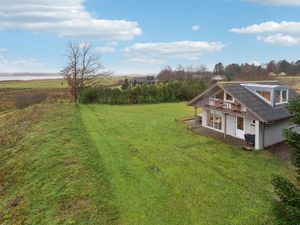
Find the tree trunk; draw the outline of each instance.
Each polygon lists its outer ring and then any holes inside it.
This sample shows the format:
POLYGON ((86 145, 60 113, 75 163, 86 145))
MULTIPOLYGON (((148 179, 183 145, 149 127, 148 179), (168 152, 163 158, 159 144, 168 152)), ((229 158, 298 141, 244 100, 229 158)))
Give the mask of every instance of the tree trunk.
POLYGON ((80 107, 79 106, 80 95, 78 93, 75 105, 76 107, 80 107))

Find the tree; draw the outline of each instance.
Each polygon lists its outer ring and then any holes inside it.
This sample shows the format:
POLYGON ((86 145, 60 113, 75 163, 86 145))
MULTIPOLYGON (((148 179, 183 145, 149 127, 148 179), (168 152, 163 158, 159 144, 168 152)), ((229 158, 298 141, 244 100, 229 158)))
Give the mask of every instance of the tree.
POLYGON ((110 72, 100 72, 103 68, 100 62, 100 57, 98 53, 93 52, 90 44, 84 43, 73 42, 69 42, 66 55, 67 57, 67 65, 63 68, 61 72, 66 79, 70 87, 71 94, 73 95, 75 101, 75 105, 79 107, 79 100, 83 90, 88 87, 100 86, 104 79, 110 76, 110 72))
POLYGON ((214 74, 219 75, 223 75, 225 72, 225 70, 223 65, 220 61, 219 63, 215 65, 214 70, 214 74))
MULTIPOLYGON (((276 194, 278 198, 275 202, 274 206, 275 212, 280 224, 284 224, 293 225, 300 224, 300 190, 292 183, 288 180, 282 177, 278 176, 274 176, 272 181, 274 188, 276 194)), ((284 133, 287 142, 291 148, 291 153, 292 163, 296 168, 298 181, 300 181, 300 134, 297 133, 291 130, 285 130, 284 133)), ((300 126, 300 95, 293 100, 289 104, 288 108, 291 113, 293 117, 292 122, 300 126)))
POLYGON ((128 89, 129 85, 128 79, 126 77, 122 85, 121 89, 124 90, 128 89))

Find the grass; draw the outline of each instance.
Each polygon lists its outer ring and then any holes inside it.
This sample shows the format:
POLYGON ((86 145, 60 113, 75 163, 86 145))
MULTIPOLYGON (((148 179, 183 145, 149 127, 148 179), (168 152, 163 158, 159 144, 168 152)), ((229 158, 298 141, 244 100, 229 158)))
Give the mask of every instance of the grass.
POLYGON ((113 224, 118 224, 118 211, 111 202, 113 195, 106 170, 99 154, 92 142, 87 136, 80 118, 80 112, 69 105, 59 104, 61 105, 49 105, 37 106, 27 109, 16 114, 0 118, 0 156, 0 224, 113 224))
MULTIPOLYGON (((68 84, 66 80, 62 79, 50 79, 46 80, 40 80, 20 81, 0 81, 0 89, 21 89, 25 88, 36 89, 47 89, 56 88, 54 89, 61 88, 68 88, 68 84)), ((124 78, 120 77, 115 76, 117 77, 112 77, 103 81, 103 85, 110 87, 115 86, 119 86, 120 84, 120 80, 124 80, 122 79, 124 78)))
POLYGON ((39 80, 21 81, 1 81, 0 84, 0 89, 3 88, 7 89, 8 88, 13 89, 28 88, 32 89, 36 89, 47 88, 45 89, 54 88, 68 88, 68 85, 66 81, 61 79, 50 79, 46 80, 39 80))
POLYGON ((278 173, 287 176, 289 170, 272 156, 265 152, 244 152, 208 138, 199 136, 187 130, 185 126, 174 121, 174 119, 191 116, 193 110, 182 104, 158 104, 154 105, 122 106, 94 105, 83 106, 81 110, 82 118, 88 132, 111 175, 111 181, 115 191, 115 203, 120 213, 122 224, 262 224, 271 224, 273 220, 271 210, 272 188, 270 182, 271 174, 278 173))
POLYGON ((300 76, 287 76, 285 77, 276 77, 276 79, 288 85, 294 89, 295 90, 299 92, 300 92, 300 76))
POLYGON ((222 143, 193 133, 174 119, 192 116, 193 110, 182 103, 165 104, 124 106, 98 105, 82 105, 79 111, 70 104, 48 104, 36 106, 0 118, 0 224, 112 224, 132 225, 153 224, 157 225, 180 224, 270 224, 274 223, 271 208, 272 194, 271 174, 276 173, 287 177, 293 170, 266 152, 245 152, 222 143))

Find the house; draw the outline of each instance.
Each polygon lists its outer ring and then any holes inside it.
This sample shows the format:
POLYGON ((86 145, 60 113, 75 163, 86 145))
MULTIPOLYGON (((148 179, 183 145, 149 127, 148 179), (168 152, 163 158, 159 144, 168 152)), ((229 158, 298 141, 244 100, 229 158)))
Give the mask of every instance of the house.
POLYGON ((214 75, 211 80, 213 81, 217 81, 216 82, 225 80, 227 78, 223 75, 214 75))
POLYGON ((276 81, 258 81, 256 82, 219 82, 214 85, 190 101, 187 105, 195 107, 195 127, 199 126, 198 121, 199 121, 197 109, 202 107, 202 126, 204 127, 224 134, 224 139, 228 135, 241 139, 245 139, 245 135, 251 135, 253 138, 255 149, 262 149, 265 147, 270 146, 283 141, 283 137, 282 130, 290 126, 289 122, 290 114, 286 108, 286 104, 294 97, 298 94, 290 89, 287 85, 283 85, 276 81))
POLYGON ((133 84, 154 84, 158 82, 155 76, 147 76, 145 77, 135 77, 131 79, 130 78, 130 83, 133 84))
POLYGON ((272 77, 276 77, 278 75, 276 73, 272 72, 271 71, 268 75, 272 77))
POLYGON ((288 74, 284 72, 282 72, 277 75, 279 76, 286 76, 288 74))

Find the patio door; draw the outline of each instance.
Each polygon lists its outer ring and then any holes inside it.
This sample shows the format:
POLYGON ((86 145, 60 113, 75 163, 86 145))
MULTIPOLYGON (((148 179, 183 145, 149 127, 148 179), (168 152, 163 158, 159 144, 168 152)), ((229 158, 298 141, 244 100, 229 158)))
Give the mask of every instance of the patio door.
POLYGON ((245 129, 245 119, 242 117, 237 116, 236 119, 236 137, 243 139, 244 139, 245 129))

